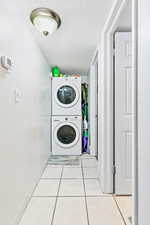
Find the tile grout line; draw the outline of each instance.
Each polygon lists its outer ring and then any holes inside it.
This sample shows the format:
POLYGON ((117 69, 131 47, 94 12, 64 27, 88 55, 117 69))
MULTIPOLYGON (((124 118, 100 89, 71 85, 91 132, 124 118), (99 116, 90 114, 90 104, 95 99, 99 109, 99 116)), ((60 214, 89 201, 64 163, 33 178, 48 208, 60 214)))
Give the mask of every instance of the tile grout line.
POLYGON ((83 169, 82 158, 81 160, 81 166, 83 181, 84 193, 85 197, 84 195, 86 209, 87 219, 87 225, 90 225, 89 218, 88 209, 86 195, 86 190, 84 178, 84 173, 83 169))
POLYGON ((61 182, 62 178, 63 172, 64 167, 62 165, 62 170, 59 183, 58 189, 56 197, 56 199, 55 203, 52 217, 50 225, 53 225, 54 218, 55 216, 56 208, 58 200, 58 197, 60 189, 61 182))
POLYGON ((124 217, 122 212, 116 199, 114 195, 112 196, 115 203, 120 214, 125 225, 127 225, 127 224, 124 217))
POLYGON ((31 201, 31 199, 35 196, 33 195, 38 185, 45 170, 47 166, 47 162, 42 170, 41 175, 37 182, 36 183, 32 192, 29 198, 26 203, 25 207, 19 217, 20 217, 17 222, 17 225, 19 225, 27 209, 29 204, 31 201))
MULTIPOLYGON (((59 196, 57 197, 62 198, 77 197, 81 197, 79 198, 84 197, 85 197, 85 193, 84 195, 75 195, 77 196, 73 195, 74 196, 70 195, 65 195, 59 196)), ((90 198, 95 197, 97 197, 102 198, 100 197, 109 198, 113 196, 101 195, 86 195, 86 197, 90 198)), ((34 196, 31 198, 55 198, 58 196, 53 196, 55 195, 51 196, 50 195, 48 196, 34 196)))
MULTIPOLYGON (((82 180, 82 178, 62 178, 62 180, 82 180)), ((61 178, 43 178, 40 180, 59 180, 61 178)))
MULTIPOLYGON (((82 180, 83 178, 62 178, 62 180, 82 180)), ((61 178, 42 178, 39 180, 58 180, 61 178)), ((86 180, 97 180, 97 178, 84 178, 85 181, 86 180)), ((82 168, 81 169, 82 171, 82 168)))

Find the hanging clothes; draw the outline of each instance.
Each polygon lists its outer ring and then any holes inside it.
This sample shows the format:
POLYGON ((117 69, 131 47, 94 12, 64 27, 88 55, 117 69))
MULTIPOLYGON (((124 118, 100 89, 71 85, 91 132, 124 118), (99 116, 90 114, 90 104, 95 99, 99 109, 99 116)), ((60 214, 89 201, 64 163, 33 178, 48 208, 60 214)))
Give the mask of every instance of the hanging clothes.
POLYGON ((82 121, 83 123, 82 128, 83 126, 82 135, 82 152, 85 153, 89 153, 89 149, 88 144, 89 140, 88 129, 88 84, 84 83, 82 85, 82 121))

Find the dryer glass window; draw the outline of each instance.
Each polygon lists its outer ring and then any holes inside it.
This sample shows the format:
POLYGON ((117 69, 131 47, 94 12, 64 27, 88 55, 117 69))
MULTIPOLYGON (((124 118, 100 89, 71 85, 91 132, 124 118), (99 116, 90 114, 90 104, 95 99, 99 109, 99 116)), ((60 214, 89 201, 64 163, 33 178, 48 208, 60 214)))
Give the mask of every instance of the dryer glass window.
POLYGON ((67 125, 65 125, 59 128, 57 133, 57 137, 60 142, 64 144, 70 144, 74 142, 72 141, 74 141, 76 137, 76 133, 75 129, 71 126, 67 125))
POLYGON ((57 97, 59 101, 63 104, 70 104, 75 100, 76 96, 76 92, 73 87, 65 85, 61 87, 60 87, 57 93, 57 97))

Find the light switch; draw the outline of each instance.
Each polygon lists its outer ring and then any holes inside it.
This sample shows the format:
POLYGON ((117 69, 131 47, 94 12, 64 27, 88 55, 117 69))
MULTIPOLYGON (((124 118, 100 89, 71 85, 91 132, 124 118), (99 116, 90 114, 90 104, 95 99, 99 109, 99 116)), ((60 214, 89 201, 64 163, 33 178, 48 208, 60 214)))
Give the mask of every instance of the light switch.
POLYGON ((22 94, 20 89, 16 88, 14 92, 15 102, 16 103, 20 103, 21 102, 22 94))

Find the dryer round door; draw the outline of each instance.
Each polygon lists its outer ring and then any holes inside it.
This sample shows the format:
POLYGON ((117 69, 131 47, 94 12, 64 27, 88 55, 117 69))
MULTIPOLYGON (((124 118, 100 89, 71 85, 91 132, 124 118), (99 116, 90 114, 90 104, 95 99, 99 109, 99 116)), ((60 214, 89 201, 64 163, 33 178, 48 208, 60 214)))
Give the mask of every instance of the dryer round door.
POLYGON ((62 85, 58 87, 57 88, 56 92, 55 97, 57 104, 61 106, 61 107, 68 108, 72 107, 78 102, 79 98, 79 92, 77 88, 73 85, 69 84, 65 85, 62 85))
POLYGON ((65 122, 60 124, 55 128, 54 133, 55 142, 61 147, 65 148, 69 148, 75 145, 76 145, 79 140, 79 137, 80 133, 77 127, 72 123, 65 123, 65 122))

